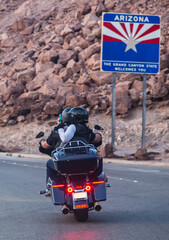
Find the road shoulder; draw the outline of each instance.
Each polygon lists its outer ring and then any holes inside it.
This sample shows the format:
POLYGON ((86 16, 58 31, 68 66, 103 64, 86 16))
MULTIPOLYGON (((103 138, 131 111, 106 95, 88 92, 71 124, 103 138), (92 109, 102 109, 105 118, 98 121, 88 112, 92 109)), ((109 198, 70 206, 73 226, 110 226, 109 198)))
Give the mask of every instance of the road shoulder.
MULTIPOLYGON (((145 161, 137 160, 127 160, 112 158, 104 158, 104 163, 112 163, 116 164, 131 165, 146 166, 163 167, 169 167, 169 161, 155 160, 143 160, 145 161)), ((9 159, 11 160, 13 158, 32 159, 47 160, 51 157, 48 156, 43 154, 35 154, 17 153, 11 153, 1 152, 0 155, 1 158, 5 157, 5 159, 9 159)))

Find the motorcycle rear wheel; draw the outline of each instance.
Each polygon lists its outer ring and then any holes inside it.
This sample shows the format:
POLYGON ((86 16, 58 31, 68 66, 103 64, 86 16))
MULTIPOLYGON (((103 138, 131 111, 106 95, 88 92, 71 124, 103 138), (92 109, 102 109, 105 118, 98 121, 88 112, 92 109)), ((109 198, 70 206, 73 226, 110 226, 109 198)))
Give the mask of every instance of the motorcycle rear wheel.
POLYGON ((74 211, 74 216, 77 221, 83 222, 87 221, 88 217, 88 209, 79 209, 74 211))

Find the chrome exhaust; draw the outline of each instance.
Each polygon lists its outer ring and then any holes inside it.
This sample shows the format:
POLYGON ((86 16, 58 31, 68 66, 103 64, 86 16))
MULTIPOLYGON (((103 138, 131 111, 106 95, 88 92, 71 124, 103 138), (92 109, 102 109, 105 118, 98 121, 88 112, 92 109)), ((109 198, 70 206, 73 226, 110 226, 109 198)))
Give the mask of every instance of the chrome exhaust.
POLYGON ((69 208, 65 205, 63 205, 62 208, 62 213, 66 215, 67 214, 69 213, 69 208))
POLYGON ((101 206, 98 202, 95 202, 94 207, 95 210, 97 211, 101 211, 102 207, 101 206))

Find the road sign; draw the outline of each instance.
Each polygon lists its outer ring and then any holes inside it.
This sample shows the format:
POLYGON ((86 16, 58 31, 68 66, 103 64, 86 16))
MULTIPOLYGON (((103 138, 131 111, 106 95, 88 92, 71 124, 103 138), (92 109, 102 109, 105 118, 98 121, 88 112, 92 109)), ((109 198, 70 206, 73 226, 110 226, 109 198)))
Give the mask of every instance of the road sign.
POLYGON ((154 74, 159 73, 160 32, 160 16, 142 15, 138 15, 115 13, 103 13, 102 26, 102 45, 101 56, 102 54, 101 63, 101 70, 111 72, 127 72, 147 74, 154 74))

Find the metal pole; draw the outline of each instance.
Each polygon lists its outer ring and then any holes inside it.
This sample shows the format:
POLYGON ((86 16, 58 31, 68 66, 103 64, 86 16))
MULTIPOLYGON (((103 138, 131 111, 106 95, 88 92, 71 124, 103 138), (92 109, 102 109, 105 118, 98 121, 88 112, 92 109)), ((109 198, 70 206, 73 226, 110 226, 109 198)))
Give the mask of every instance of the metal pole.
POLYGON ((146 117, 146 74, 144 74, 143 79, 143 94, 142 109, 142 148, 145 148, 145 133, 146 117))
POLYGON ((113 78, 112 93, 112 145, 114 151, 115 134, 115 117, 116 101, 116 74, 117 73, 113 72, 113 78))

